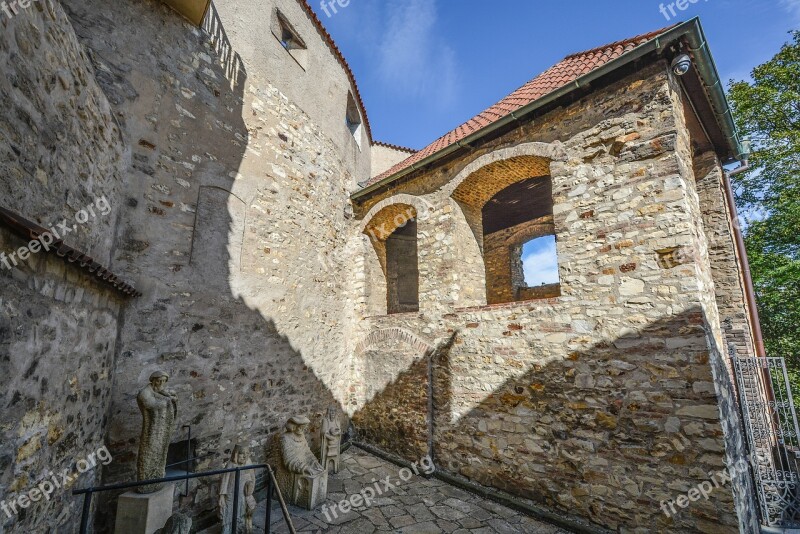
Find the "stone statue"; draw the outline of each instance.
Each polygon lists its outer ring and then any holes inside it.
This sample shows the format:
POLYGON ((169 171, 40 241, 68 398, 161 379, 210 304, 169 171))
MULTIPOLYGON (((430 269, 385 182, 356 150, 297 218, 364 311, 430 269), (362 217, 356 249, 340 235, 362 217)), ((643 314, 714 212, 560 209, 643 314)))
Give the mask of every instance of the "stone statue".
MULTIPOLYGON (((137 403, 142 414, 142 428, 140 438, 137 462, 137 481, 164 478, 167 455, 177 413, 177 395, 165 388, 169 376, 161 370, 151 375, 149 384, 141 390, 137 397, 137 403)), ((156 492, 162 488, 164 484, 153 484, 137 488, 137 492, 146 494, 156 492)))
POLYGON ((323 419, 321 429, 321 448, 320 459, 324 469, 328 472, 332 467, 334 474, 339 472, 342 434, 341 426, 338 417, 336 407, 332 405, 328 408, 326 416, 323 419))
MULTIPOLYGON (((235 486, 235 473, 225 473, 222 477, 219 494, 219 516, 223 526, 222 534, 239 534, 244 533, 249 534, 253 533, 253 515, 257 505, 254 495, 256 479, 254 471, 240 471, 238 510, 233 509, 234 494, 237 490, 235 486), (237 533, 232 532, 232 523, 234 513, 237 514, 237 533)), ((249 450, 236 444, 233 450, 231 459, 226 466, 226 469, 244 466, 249 462, 249 450)))
POLYGON ((272 443, 273 464, 275 468, 278 485, 285 499, 295 505, 312 511, 327 498, 327 472, 319 462, 311 450, 306 439, 305 430, 310 423, 307 417, 298 416, 292 418, 286 423, 284 431, 276 435, 272 443))
POLYGON ((169 518, 164 527, 156 531, 154 534, 190 534, 192 526, 192 519, 182 514, 175 514, 169 518))

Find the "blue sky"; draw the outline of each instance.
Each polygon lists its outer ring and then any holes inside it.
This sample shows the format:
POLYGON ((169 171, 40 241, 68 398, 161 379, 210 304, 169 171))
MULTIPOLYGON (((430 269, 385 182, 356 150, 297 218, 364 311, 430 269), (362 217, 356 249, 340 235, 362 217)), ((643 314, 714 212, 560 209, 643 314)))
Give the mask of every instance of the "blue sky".
POLYGON ((722 78, 747 78, 753 67, 771 58, 788 38, 787 31, 800 27, 800 0, 700 0, 679 14, 679 18, 668 21, 659 9, 661 0, 624 0, 600 2, 593 0, 353 0, 328 18, 318 0, 309 0, 345 55, 357 78, 372 126, 374 139, 420 149, 505 96, 569 54, 653 30, 696 16, 701 18, 722 78))
MULTIPOLYGON (((668 20, 659 8, 675 1, 645 0, 624 0, 600 2, 595 0, 350 0, 347 7, 323 10, 319 0, 309 0, 345 55, 357 79, 371 123, 374 139, 419 149, 484 110, 567 55, 658 29, 699 15, 723 81, 747 79, 753 68, 771 58, 789 38, 788 31, 800 28, 800 0, 694 0, 685 11, 676 10, 679 16, 668 20)), ((531 286, 558 281, 554 239, 543 239, 528 244, 522 250, 526 279, 531 286)))

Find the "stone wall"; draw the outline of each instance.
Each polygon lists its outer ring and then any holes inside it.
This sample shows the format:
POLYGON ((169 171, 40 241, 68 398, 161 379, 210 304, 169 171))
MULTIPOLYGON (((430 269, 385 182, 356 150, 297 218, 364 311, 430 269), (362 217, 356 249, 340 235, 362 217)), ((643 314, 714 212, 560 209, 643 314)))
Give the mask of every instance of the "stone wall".
POLYGON ((379 143, 374 143, 371 148, 371 158, 372 162, 371 177, 378 176, 392 167, 411 156, 413 152, 405 150, 395 147, 379 143))
POLYGON ((733 224, 740 224, 739 220, 731 221, 728 210, 727 200, 723 190, 723 169, 714 151, 696 155, 694 159, 693 172, 696 178, 696 187, 703 208, 703 222, 709 245, 708 252, 715 285, 716 300, 723 325, 726 344, 724 353, 728 354, 731 345, 740 356, 751 356, 755 355, 742 276, 736 252, 733 224))
MULTIPOLYGON (((677 85, 661 62, 598 91, 566 108, 553 111, 459 158, 415 177, 358 205, 355 213, 368 220, 376 206, 391 205, 392 196, 416 196, 431 209, 419 222, 420 290, 420 314, 368 317, 361 335, 400 328, 431 340, 435 347, 454 334, 453 346, 433 361, 430 398, 434 457, 441 469, 534 501, 559 513, 623 532, 730 532, 738 529, 737 510, 747 532, 752 528, 752 502, 747 503, 740 489, 723 488, 668 518, 660 508, 738 458, 741 436, 727 375, 722 371, 721 328, 704 224, 706 207, 696 192, 677 85), (452 276, 476 251, 475 216, 452 199, 477 172, 525 157, 547 159, 553 182, 554 219, 562 294, 552 299, 481 307, 458 307, 465 285, 452 276), (658 251, 684 249, 701 251, 682 264, 664 264, 658 251)), ((392 428, 406 428, 426 419, 411 405, 399 403, 406 377, 416 366, 397 370, 376 346, 374 355, 356 361, 359 366, 381 366, 381 395, 354 399, 356 428, 374 428, 378 415, 395 400, 392 428), (384 385, 387 374, 396 376, 398 381, 384 385)), ((500 173, 501 184, 481 183, 484 197, 513 177, 500 173)), ((399 436, 382 435, 377 445, 399 442, 399 436)), ((482 171, 489 181, 497 173, 482 171)))
MULTIPOLYGON (((730 356, 754 356, 755 352, 747 315, 747 308, 743 281, 733 237, 733 225, 739 221, 732 221, 727 210, 727 200, 723 189, 722 174, 723 170, 715 154, 696 154, 697 139, 693 139, 686 120, 678 120, 678 147, 683 174, 689 187, 693 218, 699 221, 695 244, 684 251, 682 257, 692 256, 702 283, 701 300, 708 325, 709 359, 713 374, 723 430, 727 438, 725 442, 726 465, 748 466, 748 449, 735 386, 736 380, 730 356)), ((731 484, 736 508, 742 530, 757 532, 759 528, 758 513, 753 502, 756 492, 750 472, 740 468, 733 471, 731 484)), ((683 100, 674 97, 676 116, 684 119, 689 112, 683 100)), ((680 94, 677 82, 673 94, 680 94)))
MULTIPOLYGON (((0 532, 75 532, 80 521, 81 501, 71 495, 72 488, 89 486, 99 481, 104 462, 97 459, 107 430, 119 312, 124 300, 113 290, 75 265, 44 251, 23 260, 9 257, 28 242, 0 227, 0 250, 10 269, 0 265, 0 457, 0 532), (63 472, 74 478, 47 498, 27 492, 55 475, 60 486, 63 472), (24 508, 12 502, 27 495, 36 501, 24 508), (90 455, 95 455, 88 472, 86 462, 90 455)), ((58 1, 41 0, 9 20, 3 17, 0 33, 0 101, 0 205, 49 229, 63 222, 70 232, 59 229, 66 245, 82 250, 107 267, 113 248, 114 230, 120 209, 121 166, 127 160, 118 129, 106 97, 96 83, 90 63, 58 1), (94 210, 83 223, 82 209, 90 207, 94 210)))
MULTIPOLYGON (((143 296, 127 308, 120 332, 108 441, 116 461, 107 472, 106 483, 133 478, 140 418, 134 397, 153 371, 163 367, 171 376, 170 386, 179 394, 179 414, 172 441, 182 441, 190 424, 198 455, 209 455, 198 463, 197 470, 222 467, 236 442, 252 447, 254 461, 263 460, 268 439, 291 415, 302 414, 312 419, 311 436, 314 442, 323 411, 330 405, 345 406, 350 394, 351 358, 344 348, 355 309, 346 298, 354 281, 346 275, 347 202, 357 176, 369 174, 369 152, 362 152, 343 121, 348 93, 355 91, 331 48, 296 0, 216 2, 202 32, 156 1, 124 1, 109 12, 93 0, 69 0, 67 10, 122 126, 124 140, 133 152, 124 192, 124 208, 119 225, 115 269, 135 280, 143 296), (272 15, 278 7, 307 44, 307 61, 301 67, 271 34, 272 15)), ((213 515, 216 487, 200 480, 181 503, 202 524, 213 515)), ((114 501, 105 509, 113 516, 114 501)))
POLYGON ((420 459, 429 453, 429 430, 430 426, 428 405, 430 401, 429 359, 427 354, 417 352, 416 348, 401 342, 396 337, 388 337, 357 356, 361 373, 357 382, 365 389, 359 393, 369 400, 364 410, 358 412, 353 421, 359 430, 360 438, 402 458, 420 459))
MULTIPOLYGON (((255 462, 266 457, 265 445, 291 414, 311 417, 313 442, 325 407, 333 403, 353 417, 362 438, 412 461, 431 452, 441 469, 537 502, 562 514, 625 532, 727 532, 736 529, 736 509, 746 531, 755 518, 742 477, 733 492, 721 489, 668 519, 660 507, 742 455, 743 445, 723 343, 748 338, 717 163, 692 154, 677 85, 664 63, 654 64, 437 167, 352 206, 349 200, 359 181, 402 158, 399 150, 371 148, 366 126, 352 134, 342 120, 356 87, 325 35, 297 0, 225 0, 215 3, 201 31, 155 0, 123 0, 110 10, 96 0, 66 0, 64 6, 45 0, 6 23, 0 38, 3 146, 0 186, 5 206, 43 224, 55 223, 103 196, 110 212, 75 230, 69 244, 87 251, 133 282, 144 296, 127 303, 60 260, 43 254, 13 271, 0 269, 0 364, 7 381, 1 429, 0 490, 6 494, 30 487, 32 473, 63 469, 107 442, 115 461, 101 472, 105 483, 133 479, 140 420, 134 397, 156 368, 168 371, 180 401, 174 441, 192 424, 199 470, 223 466, 235 442, 251 446, 255 462), (483 236, 481 205, 506 186, 536 176, 552 176, 553 228, 558 237, 560 292, 528 291, 542 300, 487 306, 487 280, 497 265, 493 236, 483 236), (387 259, 382 242, 400 225, 396 217, 412 211, 416 222, 419 312, 387 315, 387 259), (278 9, 307 46, 301 56, 286 50, 272 35, 278 9), (369 233, 371 220, 392 219, 390 233, 369 233), (683 260, 664 262, 665 250, 683 260)), ((66 494, 39 504, 3 532, 75 526, 77 502, 66 494)), ((201 480, 179 504, 203 525, 213 514, 215 487, 201 480)), ((114 499, 104 497, 98 529, 113 519, 114 499)), ((2 230, 0 250, 8 252, 22 243, 2 230)), ((512 263, 501 258, 509 283, 514 286, 512 263)), ((502 247, 519 245, 513 234, 502 238, 502 247)), ((80 484, 97 481, 97 469, 80 484)))

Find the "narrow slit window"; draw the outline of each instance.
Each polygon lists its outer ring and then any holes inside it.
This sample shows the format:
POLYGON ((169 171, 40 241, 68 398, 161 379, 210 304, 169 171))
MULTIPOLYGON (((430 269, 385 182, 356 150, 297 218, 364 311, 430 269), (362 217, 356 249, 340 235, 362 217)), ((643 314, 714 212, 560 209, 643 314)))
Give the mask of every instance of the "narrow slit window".
POLYGON ((361 138, 362 122, 360 112, 352 93, 348 92, 348 97, 345 118, 345 123, 348 129, 355 139, 360 148, 361 145, 361 138))
POLYGON ((272 32, 282 46, 303 69, 306 69, 308 49, 305 43, 297 31, 282 12, 276 9, 274 15, 272 25, 272 32))

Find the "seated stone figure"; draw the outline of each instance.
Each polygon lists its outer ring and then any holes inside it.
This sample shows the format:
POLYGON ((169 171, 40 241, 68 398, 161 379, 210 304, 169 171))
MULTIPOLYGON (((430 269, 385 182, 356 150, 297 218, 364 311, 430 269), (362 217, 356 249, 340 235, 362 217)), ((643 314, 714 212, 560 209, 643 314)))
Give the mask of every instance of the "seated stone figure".
POLYGON ((296 506, 310 510, 314 509, 326 500, 327 492, 327 472, 319 462, 311 450, 306 439, 305 431, 310 422, 306 417, 298 416, 290 418, 284 429, 273 438, 270 454, 271 464, 274 468, 278 485, 285 499, 296 506))

